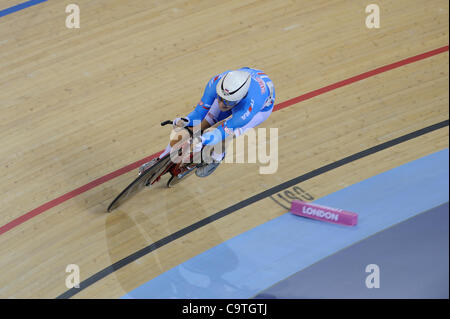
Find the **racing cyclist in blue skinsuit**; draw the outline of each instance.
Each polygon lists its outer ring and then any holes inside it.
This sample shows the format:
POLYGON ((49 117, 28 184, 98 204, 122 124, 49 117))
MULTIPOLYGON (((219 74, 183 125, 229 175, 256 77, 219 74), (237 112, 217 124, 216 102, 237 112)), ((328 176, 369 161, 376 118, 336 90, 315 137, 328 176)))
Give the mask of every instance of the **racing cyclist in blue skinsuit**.
MULTIPOLYGON (((211 78, 206 87, 203 96, 195 109, 184 118, 175 118, 172 125, 179 127, 192 126, 201 121, 201 132, 217 123, 226 120, 220 125, 211 131, 204 133, 194 147, 194 152, 199 151, 205 146, 213 146, 229 137, 236 137, 245 133, 248 129, 256 127, 267 119, 273 110, 275 98, 275 91, 272 81, 263 71, 246 67, 233 71, 227 71, 211 78)), ((211 174, 218 166, 225 156, 225 150, 221 148, 218 152, 215 147, 211 155, 212 161, 206 165, 200 166, 196 171, 196 176, 205 177, 211 174)), ((177 141, 172 140, 161 155, 157 158, 141 166, 140 173, 152 165, 159 159, 169 153, 172 147, 177 141)))

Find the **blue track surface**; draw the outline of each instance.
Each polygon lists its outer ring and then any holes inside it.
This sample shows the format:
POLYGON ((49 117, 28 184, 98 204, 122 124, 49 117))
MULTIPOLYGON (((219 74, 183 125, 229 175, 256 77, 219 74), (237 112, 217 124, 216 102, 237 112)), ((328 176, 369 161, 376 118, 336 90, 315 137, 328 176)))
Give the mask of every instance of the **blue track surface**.
POLYGON ((255 228, 215 247, 166 272, 127 294, 122 298, 251 298, 261 291, 337 252, 376 233, 448 201, 449 179, 449 157, 448 148, 373 177, 317 200, 318 204, 345 209, 360 214, 357 227, 348 227, 325 223, 292 215, 288 213, 255 228))
POLYGON ((435 298, 449 299, 449 204, 446 203, 405 221, 353 245, 299 272, 257 295, 256 298, 279 298, 283 299, 296 298, 330 298, 334 299, 345 298, 409 298, 435 298), (379 287, 367 289, 365 280, 371 274, 364 272, 368 264, 376 264, 379 268, 379 287))

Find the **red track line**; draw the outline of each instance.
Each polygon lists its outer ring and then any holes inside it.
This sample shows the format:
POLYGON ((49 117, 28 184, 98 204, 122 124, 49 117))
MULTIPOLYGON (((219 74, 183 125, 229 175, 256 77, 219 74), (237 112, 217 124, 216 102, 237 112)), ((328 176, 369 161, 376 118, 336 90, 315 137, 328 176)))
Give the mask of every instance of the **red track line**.
POLYGON ((319 89, 315 90, 292 99, 286 101, 279 104, 274 107, 274 111, 279 110, 292 105, 319 95, 355 82, 362 80, 367 78, 399 67, 445 52, 449 50, 449 45, 418 55, 384 66, 378 68, 355 76, 344 80, 319 89))
POLYGON ((136 168, 162 153, 162 151, 154 154, 126 166, 108 174, 93 181, 78 188, 59 197, 44 204, 21 216, 5 225, 0 228, 0 235, 34 217, 64 202, 89 190, 95 187, 116 177, 126 173, 136 168))
MULTIPOLYGON (((30 219, 64 202, 89 190, 114 178, 130 171, 162 153, 162 151, 159 152, 112 172, 91 182, 48 202, 17 218, 1 227, 0 228, 0 235, 12 229, 30 219)), ((445 52, 449 51, 449 45, 430 51, 384 66, 378 68, 358 75, 307 93, 281 103, 274 106, 274 112, 300 102, 341 87, 393 69, 445 52)))

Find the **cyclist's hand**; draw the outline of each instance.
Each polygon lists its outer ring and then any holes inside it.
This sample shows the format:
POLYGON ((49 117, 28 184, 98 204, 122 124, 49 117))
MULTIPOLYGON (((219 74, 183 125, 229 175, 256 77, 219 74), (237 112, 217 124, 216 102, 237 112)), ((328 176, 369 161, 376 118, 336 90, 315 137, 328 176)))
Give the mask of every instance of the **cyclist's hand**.
POLYGON ((201 137, 195 137, 192 141, 193 149, 192 147, 193 153, 197 153, 202 151, 203 146, 203 142, 201 137))
POLYGON ((185 118, 175 118, 173 121, 173 126, 176 127, 182 128, 186 126, 189 122, 189 120, 185 118))

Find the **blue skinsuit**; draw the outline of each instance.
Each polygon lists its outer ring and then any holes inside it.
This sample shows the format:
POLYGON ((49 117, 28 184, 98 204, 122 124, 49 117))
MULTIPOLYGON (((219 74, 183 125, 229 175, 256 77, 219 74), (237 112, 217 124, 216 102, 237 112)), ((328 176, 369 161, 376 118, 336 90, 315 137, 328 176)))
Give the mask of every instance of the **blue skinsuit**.
MULTIPOLYGON (((222 125, 211 131, 203 134, 203 145, 215 145, 230 135, 250 122, 253 117, 260 111, 264 112, 269 111, 273 108, 275 97, 275 92, 271 79, 262 71, 245 67, 239 69, 251 73, 251 82, 247 96, 234 107, 230 110, 225 112, 220 112, 218 119, 219 122, 231 116, 228 120, 224 121, 222 125)), ((186 116, 189 121, 188 126, 192 126, 194 122, 203 120, 209 111, 213 103, 217 103, 217 99, 216 86, 219 81, 228 71, 225 72, 211 78, 206 87, 202 98, 193 111, 186 116)))

